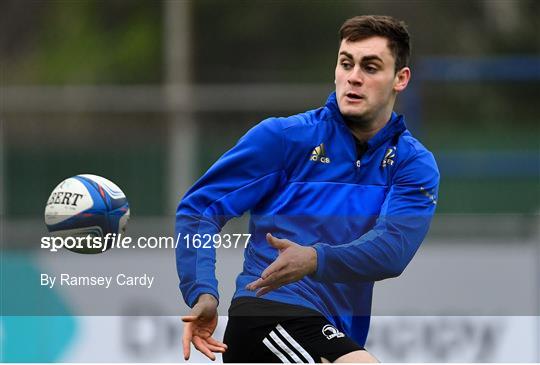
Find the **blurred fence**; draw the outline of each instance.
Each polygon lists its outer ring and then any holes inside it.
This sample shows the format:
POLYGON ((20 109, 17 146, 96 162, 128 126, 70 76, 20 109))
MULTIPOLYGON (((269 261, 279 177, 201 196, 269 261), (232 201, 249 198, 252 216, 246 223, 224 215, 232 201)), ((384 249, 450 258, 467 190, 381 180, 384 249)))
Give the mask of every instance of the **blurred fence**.
MULTIPOLYGON (((172 214, 182 192, 246 131, 260 120, 272 115, 287 115, 321 106, 332 87, 325 84, 249 84, 251 85, 128 86, 2 87, 3 105, 3 203, 6 216, 40 215, 50 190, 64 178, 80 173, 89 172, 108 177, 125 189, 137 215, 172 214), (176 168, 181 171, 170 174, 176 168)), ((537 213, 540 206, 540 160, 536 126, 531 130, 509 128, 514 122, 508 121, 508 129, 489 128, 490 121, 477 121, 468 127, 457 121, 453 131, 450 123, 435 122, 429 112, 430 96, 420 97, 424 83, 418 82, 409 94, 404 93, 397 110, 405 113, 411 128, 435 154, 442 174, 439 213, 537 213)), ((425 89, 438 89, 438 84, 431 82, 425 89)), ((453 100, 444 100, 451 109, 453 100)), ((436 115, 444 120, 448 115, 436 115)))

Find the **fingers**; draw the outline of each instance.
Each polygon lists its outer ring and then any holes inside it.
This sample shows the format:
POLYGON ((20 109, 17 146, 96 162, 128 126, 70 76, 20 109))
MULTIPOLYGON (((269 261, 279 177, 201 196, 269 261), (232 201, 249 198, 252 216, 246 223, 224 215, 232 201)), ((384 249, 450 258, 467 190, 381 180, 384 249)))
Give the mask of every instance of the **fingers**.
POLYGON ((275 274, 287 266, 287 262, 285 260, 281 260, 278 258, 271 264, 262 272, 261 277, 262 279, 266 279, 270 277, 271 275, 275 274))
POLYGON ((267 242, 273 247, 279 250, 283 250, 292 245, 292 242, 288 240, 284 239, 280 239, 273 236, 272 235, 271 233, 267 233, 266 238, 267 242))
POLYGON ((210 344, 207 341, 206 345, 208 349, 215 353, 224 353, 226 350, 226 348, 217 346, 210 344))
POLYGON ((257 289, 259 289, 266 286, 277 285, 278 287, 284 284, 284 283, 280 282, 282 281, 284 276, 283 273, 279 272, 275 272, 265 278, 260 278, 254 281, 246 286, 246 289, 253 291, 257 289))
POLYGON ((260 286, 260 283, 264 280, 260 278, 256 280, 248 284, 247 284, 245 288, 251 291, 255 290, 256 289, 260 286))
POLYGON ((221 342, 217 340, 212 337, 209 337, 205 339, 209 344, 227 349, 228 347, 227 345, 222 342, 221 342))
POLYGON ((246 285, 246 289, 250 290, 254 290, 259 288, 273 284, 276 281, 280 279, 282 275, 281 275, 280 271, 284 269, 287 265, 286 261, 280 260, 279 258, 266 268, 262 273, 260 278, 246 285))
POLYGON ((212 352, 223 353, 228 349, 226 345, 210 337, 206 339, 196 336, 192 337, 191 340, 186 342, 186 336, 184 336, 183 340, 184 354, 184 358, 186 361, 189 360, 190 354, 190 345, 192 341, 195 347, 195 348, 206 356, 213 361, 217 358, 212 352))
POLYGON ((204 340, 197 336, 196 336, 192 338, 192 341, 196 349, 213 361, 216 359, 216 358, 212 351, 208 348, 208 344, 204 340))
POLYGON ((200 338, 202 342, 207 348, 213 352, 215 352, 224 353, 227 349, 227 345, 219 341, 218 341, 211 337, 204 338, 200 337, 200 338))
POLYGON ((184 326, 184 328, 182 340, 184 357, 185 361, 189 360, 190 356, 190 346, 192 339, 192 324, 187 322, 184 326))
POLYGON ((253 291, 259 289, 256 293, 256 296, 259 297, 271 291, 276 289, 293 281, 290 275, 282 271, 274 274, 270 276, 266 279, 259 279, 245 287, 249 290, 253 291))
POLYGON ((256 294, 257 297, 260 297, 280 287, 282 285, 275 285, 271 286, 266 286, 257 291, 256 294))

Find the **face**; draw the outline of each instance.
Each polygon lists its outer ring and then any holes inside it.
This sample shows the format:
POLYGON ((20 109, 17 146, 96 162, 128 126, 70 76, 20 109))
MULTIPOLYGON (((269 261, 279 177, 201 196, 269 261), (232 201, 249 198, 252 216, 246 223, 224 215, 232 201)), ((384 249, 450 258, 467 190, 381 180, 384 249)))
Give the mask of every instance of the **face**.
POLYGON ((336 95, 339 108, 343 116, 353 121, 368 122, 377 122, 383 119, 385 123, 390 116, 397 93, 405 89, 410 78, 410 70, 407 66, 395 73, 395 60, 388 46, 386 38, 377 36, 354 42, 343 40, 340 46, 337 63, 335 71, 336 95))

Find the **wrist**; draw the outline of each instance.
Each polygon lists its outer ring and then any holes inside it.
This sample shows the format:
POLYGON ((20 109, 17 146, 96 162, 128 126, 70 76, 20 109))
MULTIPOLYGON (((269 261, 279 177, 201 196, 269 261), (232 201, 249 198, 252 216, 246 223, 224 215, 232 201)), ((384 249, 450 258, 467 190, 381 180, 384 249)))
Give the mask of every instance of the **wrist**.
POLYGON ((204 293, 206 294, 201 294, 198 299, 197 303, 205 303, 214 304, 217 308, 218 302, 218 300, 211 294, 204 293))
POLYGON ((309 270, 307 274, 307 275, 311 275, 315 273, 317 270, 317 251, 316 249, 312 247, 308 247, 310 254, 309 263, 308 268, 309 266, 309 270))
POLYGON ((311 274, 311 278, 317 281, 321 282, 326 281, 324 273, 326 269, 326 254, 325 249, 328 245, 321 243, 317 243, 311 247, 316 251, 316 266, 315 271, 311 274))

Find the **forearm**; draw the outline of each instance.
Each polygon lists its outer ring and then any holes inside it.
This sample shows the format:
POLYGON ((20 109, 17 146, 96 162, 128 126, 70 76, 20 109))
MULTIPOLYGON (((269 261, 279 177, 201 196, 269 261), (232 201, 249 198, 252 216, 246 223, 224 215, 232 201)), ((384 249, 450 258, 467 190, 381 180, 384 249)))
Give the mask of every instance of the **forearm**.
POLYGON ((182 215, 177 217, 176 234, 178 242, 176 249, 176 258, 177 270, 180 282, 179 286, 186 303, 191 307, 196 303, 198 298, 204 294, 210 294, 219 300, 218 287, 218 283, 215 274, 215 265, 216 257, 214 247, 204 248, 194 245, 193 237, 198 234, 202 235, 207 234, 213 235, 219 232, 218 228, 209 222, 198 219, 195 217, 182 215))
POLYGON ((380 222, 376 227, 356 240, 344 245, 333 245, 322 243, 313 245, 317 252, 317 269, 312 277, 318 281, 329 282, 347 282, 356 281, 371 282, 399 276, 411 260, 426 235, 432 216, 425 217, 384 219, 384 222, 380 222))

